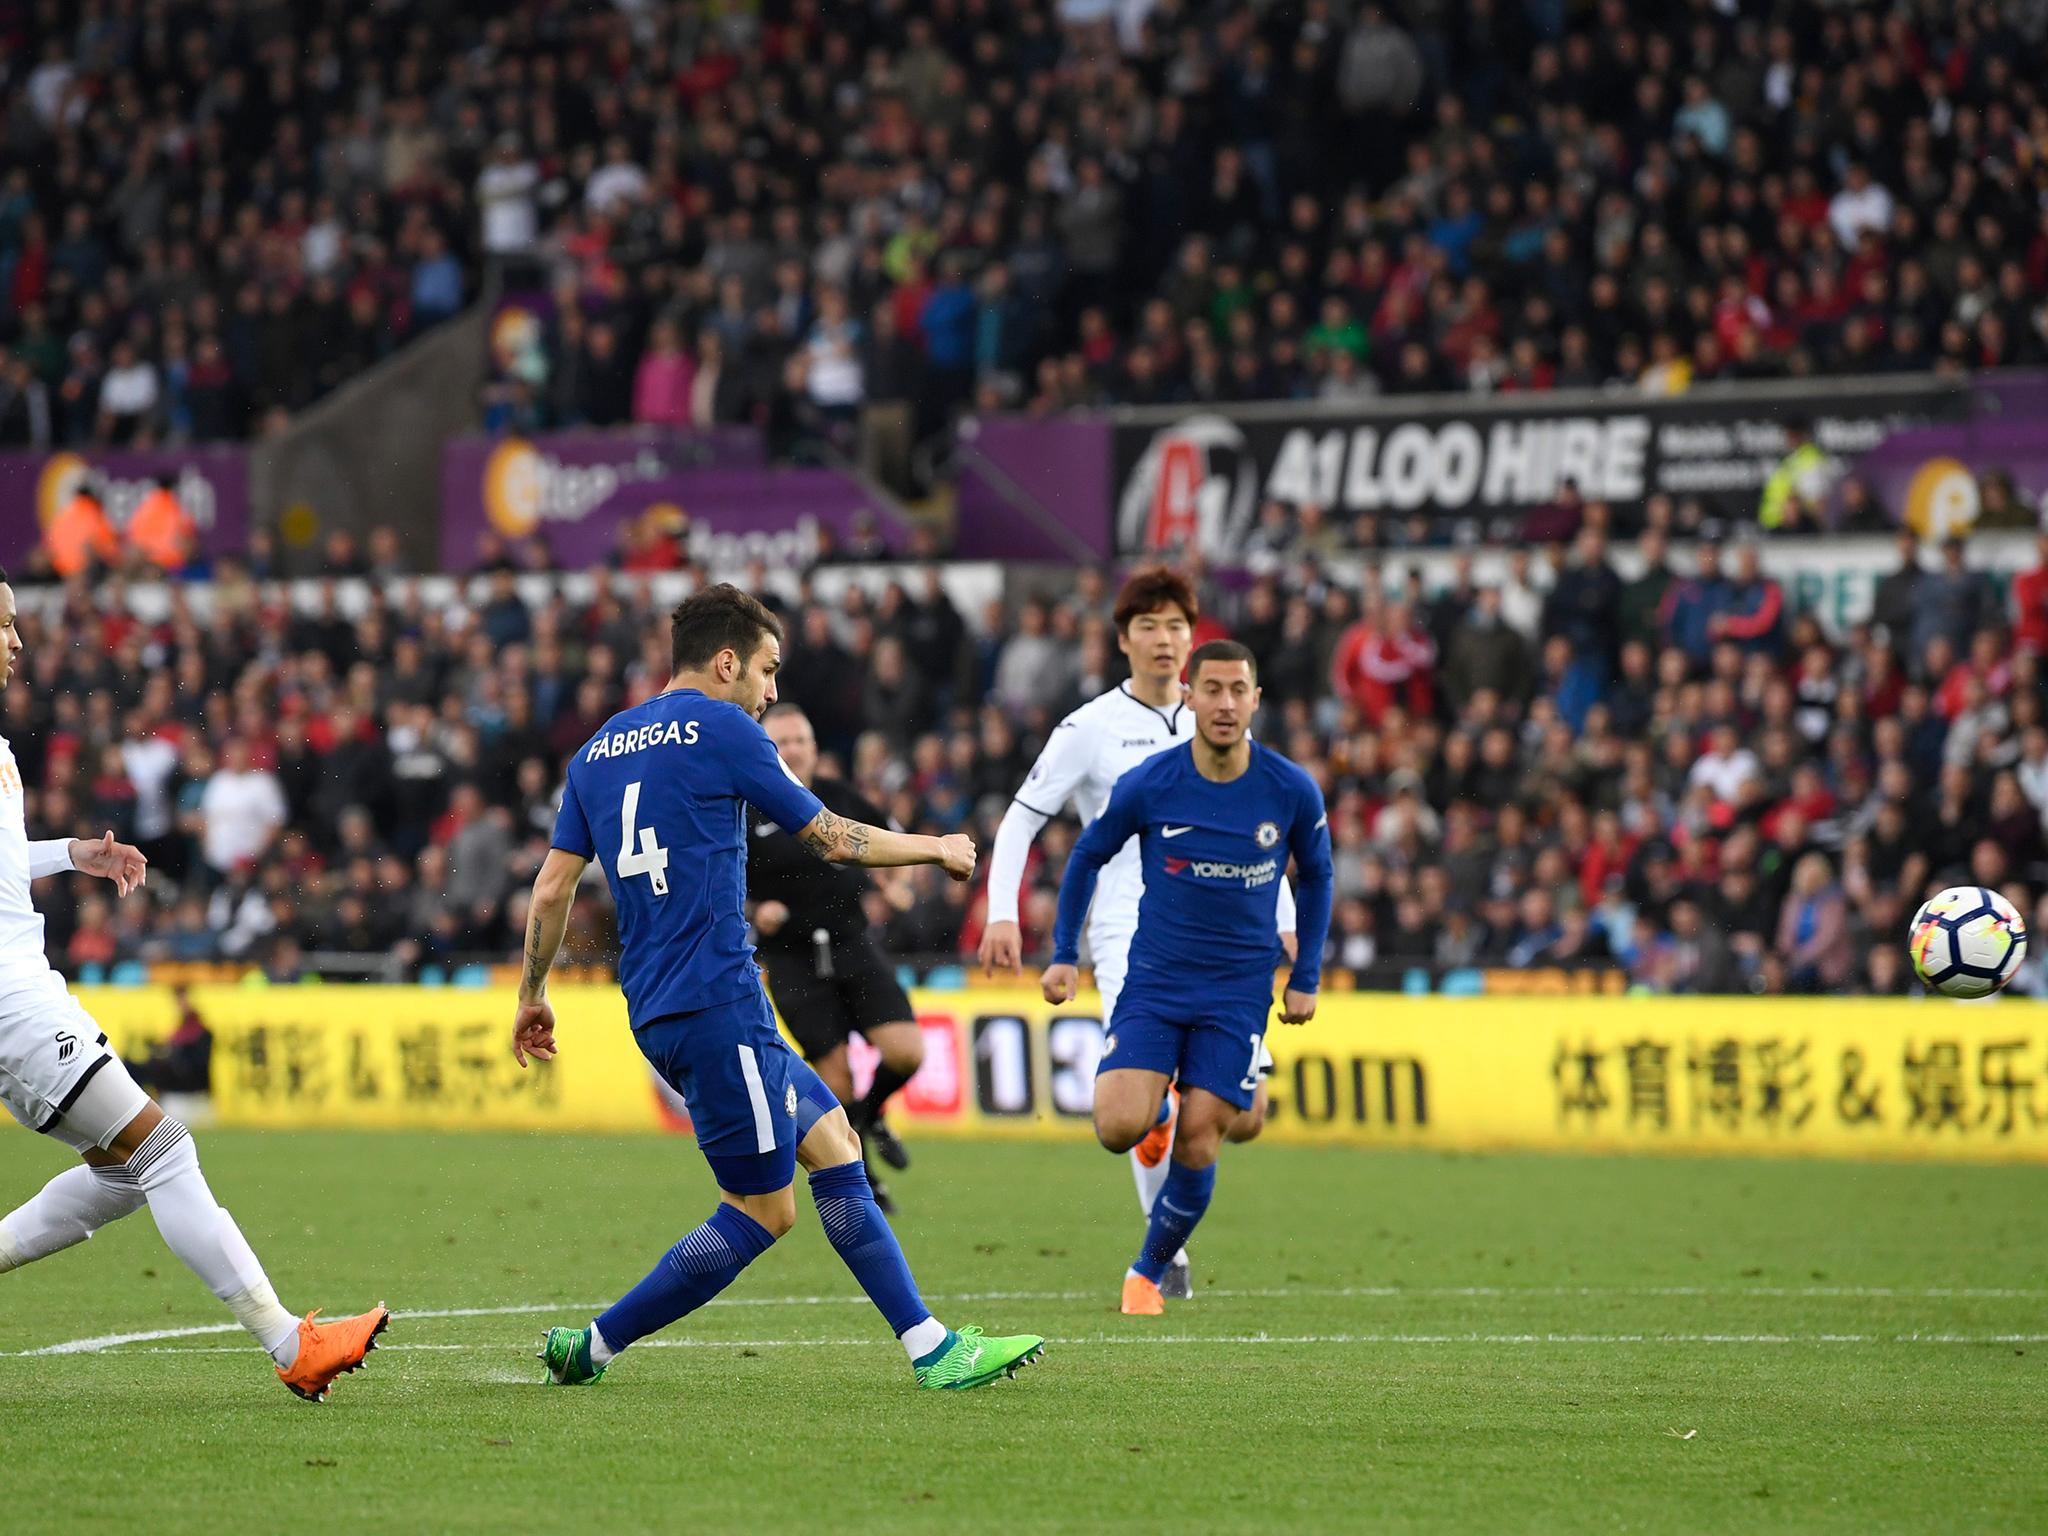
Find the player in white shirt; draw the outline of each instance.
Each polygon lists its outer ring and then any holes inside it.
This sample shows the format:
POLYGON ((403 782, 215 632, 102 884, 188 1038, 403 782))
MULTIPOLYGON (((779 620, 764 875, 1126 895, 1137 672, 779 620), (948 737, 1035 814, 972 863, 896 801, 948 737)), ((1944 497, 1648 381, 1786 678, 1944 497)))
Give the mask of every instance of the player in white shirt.
MULTIPOLYGON (((338 1375, 358 1368, 389 1318, 383 1306, 356 1317, 320 1324, 316 1312, 301 1320, 282 1307, 249 1243, 209 1189, 187 1126, 165 1112, 135 1083, 93 1020, 46 961, 43 920, 31 901, 31 881, 69 869, 111 880, 122 898, 143 886, 147 865, 139 849, 103 838, 29 841, 25 821, 25 785, 8 741, 0 737, 0 1101, 21 1124, 72 1148, 84 1161, 53 1178, 38 1194, 0 1219, 0 1275, 80 1243, 102 1227, 147 1205, 166 1244, 226 1305, 271 1356, 281 1380, 299 1396, 322 1401, 338 1375)), ((14 591, 0 570, 0 688, 9 684, 22 649, 14 591)))
MULTIPOLYGON (((1119 777, 1146 759, 1192 737, 1196 726, 1181 681, 1192 646, 1198 603, 1188 580, 1164 566, 1134 572, 1119 593, 1115 613, 1119 648, 1129 660, 1131 679, 1074 710, 1056 727, 1000 824, 990 862, 986 924, 978 956, 986 968, 1021 966, 1019 893, 1031 845, 1045 824, 1070 804, 1084 826, 1101 814, 1119 777)), ((1107 1031, 1125 976, 1143 888, 1138 842, 1134 838, 1102 869, 1088 919, 1087 940, 1107 1031)), ((1170 1096, 1166 1120, 1130 1153, 1141 1207, 1148 1214, 1167 1173, 1174 1121, 1170 1096)), ((1255 1103, 1230 1126, 1229 1140, 1250 1141, 1262 1128, 1268 1099, 1262 1077, 1255 1103)), ((1184 1298, 1193 1295, 1186 1251, 1181 1251, 1161 1286, 1161 1295, 1184 1298)), ((1294 952, 1294 906, 1283 880, 1278 915, 1279 937, 1290 959, 1294 952)))

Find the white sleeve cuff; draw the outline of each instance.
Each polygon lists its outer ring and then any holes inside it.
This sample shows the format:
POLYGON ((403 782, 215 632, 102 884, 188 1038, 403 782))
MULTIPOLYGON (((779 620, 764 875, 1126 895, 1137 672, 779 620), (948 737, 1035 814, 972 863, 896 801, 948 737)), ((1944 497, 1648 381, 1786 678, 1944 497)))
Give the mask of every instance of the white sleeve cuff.
POLYGON ((28 843, 29 865, 29 876, 31 880, 75 869, 70 849, 72 838, 45 839, 28 843))

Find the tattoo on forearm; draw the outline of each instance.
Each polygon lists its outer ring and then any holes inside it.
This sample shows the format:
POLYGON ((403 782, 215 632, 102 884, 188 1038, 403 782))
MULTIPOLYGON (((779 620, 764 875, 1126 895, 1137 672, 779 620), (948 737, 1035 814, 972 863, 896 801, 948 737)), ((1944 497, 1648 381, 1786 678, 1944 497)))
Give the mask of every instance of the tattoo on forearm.
POLYGON ((844 824, 837 815, 827 810, 820 813, 800 834, 800 839, 811 854, 821 860, 830 861, 836 851, 844 824))
POLYGON ((800 839, 811 854, 820 860, 858 862, 867 854, 873 829, 864 824, 849 820, 827 810, 822 812, 800 834, 800 839))
POLYGON ((811 854, 822 861, 832 861, 838 853, 848 824, 836 814, 827 810, 822 812, 800 834, 800 839, 811 854))
POLYGON ((531 918, 526 954, 525 985, 530 994, 537 996, 544 983, 549 966, 543 955, 543 918, 537 911, 531 918))

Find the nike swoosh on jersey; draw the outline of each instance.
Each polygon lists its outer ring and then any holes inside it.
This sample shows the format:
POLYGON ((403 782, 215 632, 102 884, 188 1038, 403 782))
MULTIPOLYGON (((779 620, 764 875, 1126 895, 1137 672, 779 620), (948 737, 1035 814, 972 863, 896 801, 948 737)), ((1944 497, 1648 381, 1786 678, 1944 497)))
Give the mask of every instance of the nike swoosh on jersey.
POLYGON ((1161 837, 1168 839, 1173 839, 1195 829, 1191 826, 1181 826, 1179 827, 1161 827, 1161 837))
POLYGON ((1321 828, 1327 825, 1328 819, 1327 812, 1315 822, 1315 826, 1312 830, 1321 828))

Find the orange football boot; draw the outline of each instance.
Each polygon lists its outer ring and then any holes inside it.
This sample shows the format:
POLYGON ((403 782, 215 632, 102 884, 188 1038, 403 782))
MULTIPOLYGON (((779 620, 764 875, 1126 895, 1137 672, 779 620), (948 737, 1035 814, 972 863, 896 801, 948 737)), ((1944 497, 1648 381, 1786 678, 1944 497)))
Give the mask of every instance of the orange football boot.
POLYGON ((1170 1086, 1167 1118, 1153 1127, 1133 1150, 1139 1162, 1147 1168, 1155 1168, 1169 1155, 1177 1122, 1179 1096, 1177 1086, 1170 1086))
POLYGON ((337 1376, 358 1370, 391 1319, 387 1308, 381 1303, 368 1313, 324 1323, 318 1322, 319 1310, 310 1313, 299 1323, 299 1353, 291 1368, 278 1368, 279 1379, 297 1396, 313 1402, 325 1401, 337 1376))
POLYGON ((1157 1284, 1134 1272, 1128 1272, 1124 1280, 1120 1308, 1122 1314, 1134 1316, 1161 1316, 1165 1311, 1161 1291, 1157 1284))

